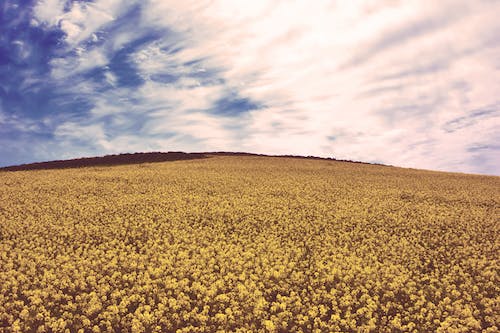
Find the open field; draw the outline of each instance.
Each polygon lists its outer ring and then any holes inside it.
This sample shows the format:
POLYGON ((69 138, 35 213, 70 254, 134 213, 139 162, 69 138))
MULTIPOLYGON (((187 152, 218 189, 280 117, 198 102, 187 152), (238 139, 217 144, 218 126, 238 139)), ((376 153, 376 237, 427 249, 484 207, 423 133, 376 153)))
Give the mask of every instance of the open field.
POLYGON ((216 156, 208 158, 157 163, 72 169, 0 172, 0 332, 216 332, 466 332, 497 332, 500 327, 499 235, 500 227, 500 177, 494 177, 424 171, 334 161, 252 156, 216 156))

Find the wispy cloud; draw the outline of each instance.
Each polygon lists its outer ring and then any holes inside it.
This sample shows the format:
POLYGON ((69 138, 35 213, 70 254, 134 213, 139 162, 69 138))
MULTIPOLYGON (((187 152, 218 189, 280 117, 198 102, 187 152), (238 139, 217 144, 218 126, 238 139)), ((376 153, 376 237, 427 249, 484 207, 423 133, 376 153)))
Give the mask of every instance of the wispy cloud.
POLYGON ((16 78, 0 81, 2 99, 0 139, 3 143, 21 132, 26 148, 23 154, 4 153, 2 164, 48 158, 110 153, 134 150, 241 150, 255 152, 330 156, 422 168, 499 174, 500 157, 495 143, 499 141, 499 108, 500 25, 496 18, 500 5, 497 1, 354 1, 348 2, 218 1, 110 1, 98 0, 91 2, 45 0, 36 2, 26 10, 8 0, 2 8, 2 30, 10 31, 21 28, 22 34, 11 33, 1 39, 0 47, 8 57, 0 59, 0 74, 6 78, 15 72, 16 78), (31 140, 37 133, 45 133, 43 139, 31 140), (26 127, 14 127, 12 118, 26 127))
POLYGON ((453 132, 469 127, 476 125, 478 122, 482 122, 486 119, 493 121, 498 120, 494 118, 500 118, 500 105, 495 105, 484 107, 476 110, 472 110, 465 116, 461 116, 456 118, 449 121, 444 124, 443 129, 447 132, 453 132))

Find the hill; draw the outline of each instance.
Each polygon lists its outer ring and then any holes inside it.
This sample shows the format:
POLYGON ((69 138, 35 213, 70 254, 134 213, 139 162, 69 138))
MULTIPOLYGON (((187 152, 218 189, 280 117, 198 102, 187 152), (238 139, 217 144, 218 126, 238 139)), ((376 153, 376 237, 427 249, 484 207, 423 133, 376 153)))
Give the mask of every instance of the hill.
MULTIPOLYGON (((337 160, 333 158, 325 158, 313 156, 279 155, 270 155, 241 152, 224 152, 219 152, 192 153, 178 152, 149 152, 129 153, 110 155, 95 157, 87 157, 72 159, 41 162, 18 165, 4 167, 0 167, 0 171, 15 171, 38 170, 76 168, 102 166, 111 166, 161 162, 207 158, 211 156, 246 156, 275 157, 321 160, 337 160)), ((341 160, 345 162, 368 164, 364 162, 341 160)))
POLYGON ((102 164, 76 169, 69 168, 0 173, 0 332, 102 332, 106 331, 127 332, 276 332, 373 331, 464 332, 495 331, 498 326, 500 177, 424 171, 323 159, 217 154, 210 153, 164 162, 108 166, 102 164))
POLYGON ((97 157, 89 157, 73 159, 33 163, 4 167, 0 168, 1 171, 45 170, 50 169, 79 168, 84 167, 106 166, 123 165, 172 161, 197 159, 207 157, 202 153, 168 152, 151 152, 149 153, 141 153, 109 155, 97 157))

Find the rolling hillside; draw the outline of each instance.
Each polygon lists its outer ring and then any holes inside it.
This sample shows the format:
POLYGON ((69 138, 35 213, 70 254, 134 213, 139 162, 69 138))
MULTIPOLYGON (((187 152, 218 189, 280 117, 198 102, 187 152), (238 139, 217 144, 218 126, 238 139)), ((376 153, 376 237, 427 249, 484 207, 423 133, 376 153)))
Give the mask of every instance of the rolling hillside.
POLYGON ((102 163, 69 166, 54 162, 51 168, 36 167, 14 172, 0 171, 0 331, 9 332, 394 332, 497 332, 499 327, 500 177, 446 173, 310 158, 257 156, 246 154, 207 154, 187 158, 183 155, 152 161, 138 155, 134 164, 102 163))

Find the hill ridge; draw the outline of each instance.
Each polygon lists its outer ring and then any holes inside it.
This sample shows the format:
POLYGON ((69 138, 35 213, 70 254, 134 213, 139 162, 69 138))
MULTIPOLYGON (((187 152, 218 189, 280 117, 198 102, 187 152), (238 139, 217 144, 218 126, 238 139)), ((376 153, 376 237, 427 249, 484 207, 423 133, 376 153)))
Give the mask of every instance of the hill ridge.
POLYGON ((325 160, 364 164, 377 165, 382 164, 348 160, 341 160, 331 157, 321 157, 310 155, 307 156, 287 154, 285 155, 263 154, 244 152, 229 152, 225 151, 205 152, 193 152, 189 153, 180 151, 170 151, 166 152, 142 152, 113 154, 101 156, 86 157, 62 160, 57 160, 31 163, 2 167, 0 167, 0 171, 19 171, 36 170, 59 169, 104 166, 130 165, 135 164, 163 162, 170 161, 187 160, 208 158, 211 156, 246 156, 269 157, 296 158, 318 160, 325 160))

